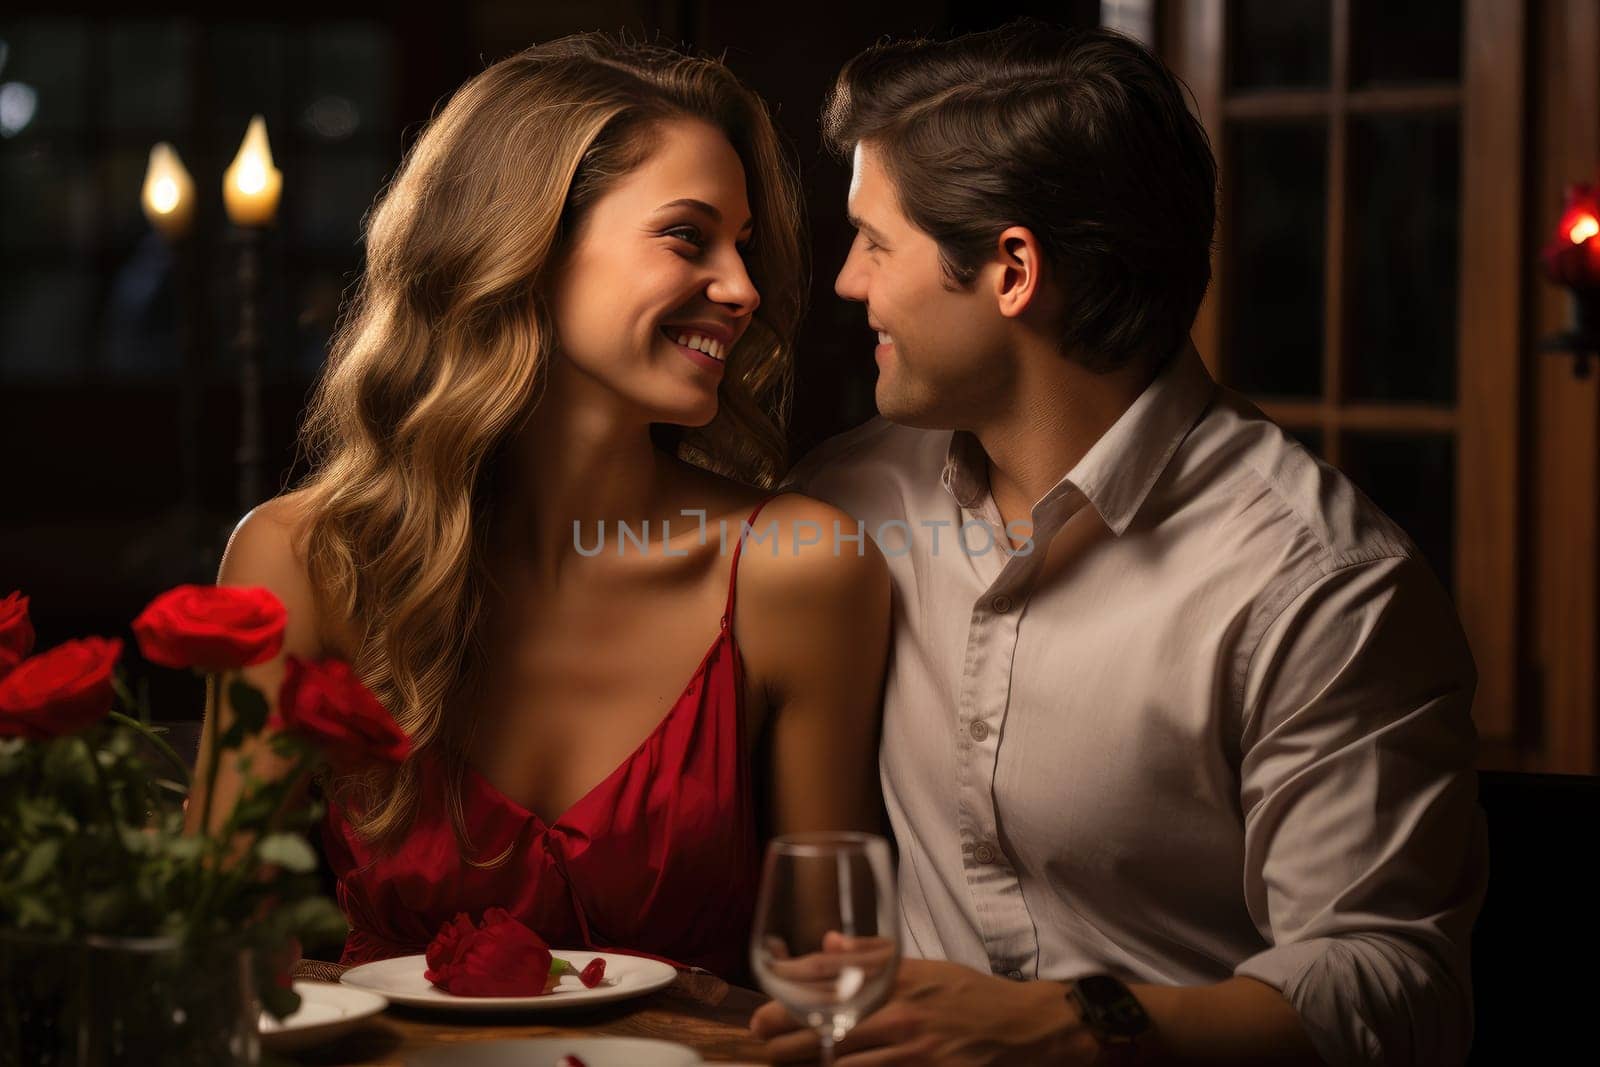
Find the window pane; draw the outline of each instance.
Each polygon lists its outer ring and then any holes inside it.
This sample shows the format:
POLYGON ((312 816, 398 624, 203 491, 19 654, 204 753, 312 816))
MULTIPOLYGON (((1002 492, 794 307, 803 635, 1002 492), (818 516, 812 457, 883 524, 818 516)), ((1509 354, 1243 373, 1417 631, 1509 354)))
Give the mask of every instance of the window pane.
POLYGON ((1458 121, 1454 116, 1419 117, 1383 115, 1351 119, 1350 256, 1347 343, 1348 390, 1353 399, 1454 403, 1456 390, 1456 327, 1458 282, 1460 143, 1458 121))
POLYGON ((309 267, 301 284, 296 319, 298 330, 293 368, 306 378, 311 378, 321 371, 334 330, 346 286, 352 276, 353 265, 348 272, 324 263, 309 267))
POLYGON ((107 65, 107 91, 102 95, 108 124, 115 130, 148 131, 158 139, 172 140, 188 129, 190 94, 187 24, 175 19, 161 22, 113 22, 103 36, 107 65))
POLYGON ((1451 588, 1453 581, 1455 489, 1455 450, 1452 438, 1435 435, 1389 435, 1350 433, 1345 437, 1342 469, 1382 510, 1411 536, 1445 587, 1451 588))
POLYGON ((211 60, 216 76, 211 117, 214 133, 230 162, 242 140, 251 117, 258 113, 264 115, 275 154, 281 139, 287 135, 286 114, 286 72, 288 48, 282 29, 268 25, 236 24, 215 27, 212 31, 211 60))
POLYGON ((1326 124, 1234 124, 1226 155, 1224 264, 1226 286, 1224 374, 1228 384, 1244 392, 1287 397, 1309 397, 1321 394, 1327 131, 1326 124))
MULTIPOLYGON (((181 364, 178 342, 177 306, 178 298, 174 275, 174 252, 165 238, 149 229, 119 262, 111 275, 105 301, 102 372, 122 378, 158 377, 176 374, 181 364)), ((200 294, 181 294, 185 300, 198 299, 200 294)))
POLYGON ((98 198, 93 168, 82 155, 35 139, 32 144, 0 145, 0 205, 0 248, 4 248, 8 259, 23 251, 42 251, 55 256, 64 250, 89 251, 94 245, 98 198))
POLYGON ((324 250, 356 254, 362 218, 373 202, 385 178, 386 159, 373 154, 335 155, 323 150, 309 153, 302 158, 294 207, 301 239, 306 245, 324 250))
POLYGON ((354 138, 370 142, 386 138, 394 121, 395 65, 393 40, 385 27, 357 23, 317 27, 306 42, 306 81, 298 88, 297 119, 301 130, 312 142, 339 143, 354 138))
POLYGON ((0 41, 4 47, 4 63, 0 67, 0 143, 32 134, 82 130, 88 125, 88 29, 85 20, 30 19, 0 21, 0 41))
POLYGON ((1351 81, 1357 87, 1422 83, 1458 82, 1461 73, 1462 7, 1460 0, 1408 0, 1402 4, 1389 0, 1352 0, 1351 81))
MULTIPOLYGON (((142 202, 143 181, 148 164, 148 151, 135 148, 119 148, 103 151, 98 162, 103 174, 105 239, 108 244, 119 249, 129 247, 143 238, 152 228, 144 214, 142 202)), ((197 186, 196 197, 203 195, 197 186)), ((186 158, 185 166, 192 165, 186 158)))
POLYGON ((0 278, 0 379, 11 381, 76 379, 89 368, 90 329, 95 317, 93 280, 88 269, 36 269, 0 278))
POLYGON ((1231 89, 1304 88, 1327 88, 1329 84, 1331 37, 1330 5, 1327 0, 1236 0, 1228 5, 1229 33, 1229 84, 1231 89))

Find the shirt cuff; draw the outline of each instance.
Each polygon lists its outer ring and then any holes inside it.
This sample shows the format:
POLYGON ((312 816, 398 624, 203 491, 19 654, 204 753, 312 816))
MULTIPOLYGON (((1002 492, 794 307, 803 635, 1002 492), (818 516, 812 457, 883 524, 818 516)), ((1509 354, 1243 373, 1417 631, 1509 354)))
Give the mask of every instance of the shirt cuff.
POLYGON ((1273 987, 1294 1007, 1314 1049, 1325 1063, 1337 1067, 1405 1062, 1387 1057, 1382 1043, 1369 1018, 1367 1008, 1376 993, 1380 1001, 1389 1001, 1392 990, 1359 988, 1364 982, 1348 947, 1337 938, 1316 938, 1274 946, 1239 963, 1233 975, 1252 978, 1273 987))

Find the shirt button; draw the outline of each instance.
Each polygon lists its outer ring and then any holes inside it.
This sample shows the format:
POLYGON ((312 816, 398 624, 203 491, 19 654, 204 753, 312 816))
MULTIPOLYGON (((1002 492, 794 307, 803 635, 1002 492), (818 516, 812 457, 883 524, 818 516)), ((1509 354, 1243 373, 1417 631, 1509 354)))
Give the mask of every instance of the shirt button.
POLYGON ((1005 614, 1011 609, 1012 603, 1011 599, 1007 596, 1002 594, 994 597, 991 602, 991 606, 994 612, 1001 614, 1005 614))
POLYGON ((974 857, 977 862, 985 865, 994 862, 995 858, 995 852, 989 845, 979 845, 975 850, 974 857))
POLYGON ((989 734, 989 728, 987 723, 981 720, 973 722, 969 729, 970 734, 973 739, 978 742, 983 742, 989 734))

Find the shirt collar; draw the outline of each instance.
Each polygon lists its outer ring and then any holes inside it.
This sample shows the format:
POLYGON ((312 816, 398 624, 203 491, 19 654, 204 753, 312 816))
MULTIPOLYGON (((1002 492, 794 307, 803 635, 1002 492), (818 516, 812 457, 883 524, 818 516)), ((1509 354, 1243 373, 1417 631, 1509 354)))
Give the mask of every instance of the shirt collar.
MULTIPOLYGON (((1212 400, 1216 386, 1192 344, 1187 343, 1088 452, 1034 507, 1032 516, 1035 524, 1048 524, 1081 493, 1113 533, 1121 536, 1194 424, 1212 400)), ((987 456, 977 438, 966 430, 952 434, 941 481, 960 506, 972 510, 980 509, 989 491, 987 456)))

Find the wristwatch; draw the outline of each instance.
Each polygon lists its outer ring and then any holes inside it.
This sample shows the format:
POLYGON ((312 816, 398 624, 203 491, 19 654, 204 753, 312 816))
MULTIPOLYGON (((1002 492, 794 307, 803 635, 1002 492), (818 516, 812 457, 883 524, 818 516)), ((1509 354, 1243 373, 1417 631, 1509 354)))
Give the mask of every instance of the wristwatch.
POLYGON ((1084 1024, 1108 1052, 1112 1052, 1116 1062, 1130 1062, 1136 1040, 1151 1030, 1151 1021, 1141 1004, 1122 981, 1106 973, 1077 978, 1067 983, 1068 996, 1076 1004, 1084 1024))

